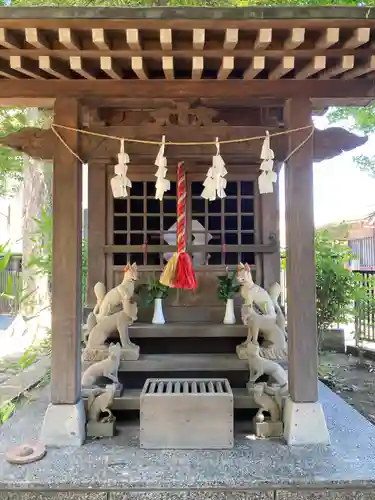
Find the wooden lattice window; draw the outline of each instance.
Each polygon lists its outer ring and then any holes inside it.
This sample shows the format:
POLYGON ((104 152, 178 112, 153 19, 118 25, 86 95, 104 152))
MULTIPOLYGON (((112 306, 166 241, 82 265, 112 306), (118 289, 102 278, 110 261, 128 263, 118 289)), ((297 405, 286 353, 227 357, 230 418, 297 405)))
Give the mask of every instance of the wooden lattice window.
POLYGON ((251 245, 255 243, 254 234, 255 228, 254 205, 254 182, 250 181, 230 180, 227 184, 226 192, 227 196, 222 200, 218 199, 210 202, 201 198, 202 186, 202 181, 193 181, 190 186, 191 194, 190 198, 189 236, 190 244, 199 237, 199 244, 206 245, 209 253, 205 253, 203 264, 214 265, 237 265, 240 261, 255 265, 255 254, 246 250, 246 245, 251 245), (220 251, 210 251, 210 246, 220 247, 220 251))
POLYGON ((156 266, 163 265, 163 252, 152 251, 152 247, 168 244, 163 237, 168 230, 176 221, 177 198, 176 193, 176 183, 171 181, 171 188, 161 202, 154 199, 155 193, 155 181, 133 181, 128 199, 114 199, 113 231, 114 245, 123 245, 127 246, 126 252, 113 254, 113 265, 123 265, 129 262, 135 262, 139 265, 156 266))

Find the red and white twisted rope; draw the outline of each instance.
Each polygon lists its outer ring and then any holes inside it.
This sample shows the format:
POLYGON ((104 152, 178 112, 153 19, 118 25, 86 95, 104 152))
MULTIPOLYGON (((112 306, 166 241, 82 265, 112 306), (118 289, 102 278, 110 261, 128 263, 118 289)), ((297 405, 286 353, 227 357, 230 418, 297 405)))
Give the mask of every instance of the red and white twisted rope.
POLYGON ((177 253, 186 252, 186 178, 185 173, 183 167, 184 163, 179 161, 177 169, 177 253))

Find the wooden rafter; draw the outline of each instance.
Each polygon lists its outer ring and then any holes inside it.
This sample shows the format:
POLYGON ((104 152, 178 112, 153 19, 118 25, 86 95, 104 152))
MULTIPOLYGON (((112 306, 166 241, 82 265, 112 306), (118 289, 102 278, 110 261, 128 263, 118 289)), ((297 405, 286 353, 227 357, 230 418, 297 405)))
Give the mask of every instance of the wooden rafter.
POLYGON ((294 69, 295 61, 295 57, 293 56, 284 56, 282 60, 275 69, 270 72, 269 74, 269 78, 270 80, 274 80, 278 79, 282 77, 294 69))
POLYGON ((111 57, 107 56, 101 56, 100 61, 100 66, 102 71, 108 75, 111 79, 115 79, 120 80, 122 79, 122 72, 119 66, 111 57))
POLYGON ((70 65, 70 69, 78 74, 84 78, 90 80, 95 80, 95 76, 92 74, 88 68, 87 63, 79 56, 71 56, 69 59, 70 65))
POLYGON ((204 69, 204 58, 201 56, 194 56, 192 60, 192 80, 199 80, 203 77, 202 76, 204 69))
POLYGON ((261 71, 265 69, 265 57, 263 56, 257 56, 252 59, 251 65, 245 71, 243 75, 243 79, 252 79, 256 77, 261 71))
POLYGON ((38 65, 35 61, 30 60, 20 56, 10 56, 10 68, 19 72, 34 79, 44 79, 39 70, 38 65))
POLYGON ((26 28, 25 31, 25 38, 26 42, 38 49, 47 49, 49 48, 49 44, 47 40, 43 34, 42 35, 41 31, 36 28, 26 28))
POLYGON ((148 78, 146 71, 144 67, 143 58, 141 57, 132 57, 131 61, 131 65, 132 69, 139 79, 143 80, 147 80, 148 78))
POLYGON ((304 42, 306 29, 304 28, 293 28, 290 34, 287 39, 284 43, 284 49, 291 50, 291 49, 295 49, 301 45, 304 42))
POLYGON ((0 38, 1 56, 4 61, 12 60, 8 70, 5 62, 1 70, 10 78, 30 79, 79 80, 77 74, 86 79, 130 80, 135 77, 140 80, 194 80, 211 79, 215 73, 218 80, 247 80, 251 79, 274 80, 295 78, 301 80, 314 78, 327 80, 336 78, 347 79, 369 78, 375 40, 375 18, 371 23, 345 26, 344 20, 335 26, 311 24, 305 20, 291 23, 281 20, 277 25, 259 20, 256 26, 253 22, 248 25, 222 21, 213 29, 204 22, 196 22, 196 27, 188 28, 180 24, 175 26, 160 19, 149 29, 142 26, 134 28, 134 23, 109 29, 106 19, 89 27, 71 25, 67 22, 52 29, 30 20, 26 26, 15 29, 0 25, 0 38))
POLYGON ((326 56, 315 56, 313 60, 309 63, 302 69, 295 74, 295 78, 299 80, 308 78, 309 77, 325 69, 326 65, 326 56))
POLYGON ((71 75, 69 70, 61 61, 57 61, 53 60, 50 56, 39 56, 39 66, 44 72, 48 73, 56 78, 65 80, 69 80, 71 75))
POLYGON ((319 78, 324 79, 331 78, 337 76, 350 70, 354 67, 354 56, 343 56, 340 62, 330 68, 323 71, 319 74, 319 78))

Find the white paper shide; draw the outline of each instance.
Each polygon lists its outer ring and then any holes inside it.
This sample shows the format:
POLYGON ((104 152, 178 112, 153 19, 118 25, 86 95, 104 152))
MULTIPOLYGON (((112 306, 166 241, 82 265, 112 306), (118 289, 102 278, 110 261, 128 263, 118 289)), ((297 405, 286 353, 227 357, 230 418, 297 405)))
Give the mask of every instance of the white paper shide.
POLYGON ((132 188, 132 184, 129 178, 127 177, 128 165, 127 165, 130 161, 129 157, 127 153, 125 153, 124 146, 125 140, 121 139, 120 153, 118 155, 118 162, 115 166, 115 176, 111 180, 111 186, 114 198, 126 198, 128 194, 128 188, 132 188))
POLYGON ((225 167, 225 163, 220 153, 220 145, 219 140, 220 139, 216 138, 216 153, 213 157, 212 167, 210 167, 207 173, 206 178, 203 184, 204 188, 201 196, 205 199, 210 201, 214 201, 217 197, 221 199, 226 197, 225 189, 227 185, 227 181, 225 177, 228 173, 225 167))
POLYGON ((163 136, 161 145, 154 164, 158 167, 157 171, 155 175, 156 179, 155 190, 155 199, 162 201, 165 193, 170 190, 170 181, 166 179, 167 171, 168 171, 167 166, 167 159, 165 156, 165 136, 163 136))
POLYGON ((277 173, 273 171, 274 161, 274 153, 270 146, 270 136, 267 130, 265 139, 262 148, 260 158, 262 162, 260 166, 261 173, 258 178, 258 182, 259 190, 260 194, 273 193, 273 185, 277 180, 277 173))

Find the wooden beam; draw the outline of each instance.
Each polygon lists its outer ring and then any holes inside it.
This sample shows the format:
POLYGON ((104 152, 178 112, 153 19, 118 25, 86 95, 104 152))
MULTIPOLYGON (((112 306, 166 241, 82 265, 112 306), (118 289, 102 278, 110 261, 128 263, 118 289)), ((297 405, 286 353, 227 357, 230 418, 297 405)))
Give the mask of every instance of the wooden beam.
POLYGON ((227 28, 225 32, 224 49, 227 50, 232 50, 237 46, 239 39, 239 30, 236 28, 227 28))
POLYGON ((48 73, 56 78, 66 80, 70 80, 71 76, 69 69, 65 66, 63 62, 54 60, 49 56, 39 56, 39 68, 45 72, 48 73))
POLYGON ((173 80, 174 78, 174 64, 173 57, 171 56, 166 56, 162 57, 162 66, 165 77, 168 80, 173 80))
POLYGON ((227 79, 229 75, 230 75, 234 68, 234 57, 232 56, 226 56, 224 57, 223 57, 221 66, 218 72, 217 77, 218 80, 223 80, 227 79))
POLYGON ((45 36, 36 28, 25 28, 25 38, 26 42, 38 49, 48 49, 50 48, 49 43, 45 36))
POLYGON ((295 56, 284 56, 278 66, 273 70, 269 73, 268 78, 271 80, 275 80, 280 79, 280 78, 294 69, 295 60, 295 56))
POLYGON ((10 49, 19 49, 21 45, 20 44, 18 39, 12 34, 11 34, 9 30, 4 28, 0 28, 0 46, 10 49))
POLYGON ((300 80, 306 79, 307 78, 325 69, 326 65, 326 56, 315 56, 312 61, 305 66, 295 74, 295 79, 300 80))
POLYGON ((71 70, 82 76, 84 78, 88 80, 94 80, 96 79, 87 68, 86 64, 85 63, 80 56, 71 56, 69 59, 70 66, 71 70))
POLYGON ((28 76, 34 79, 43 80, 46 78, 40 73, 39 68, 36 62, 27 59, 23 57, 19 56, 12 55, 10 58, 10 65, 11 69, 15 70, 28 76))
POLYGON ((289 36, 285 42, 284 43, 284 49, 288 50, 292 50, 298 47, 304 42, 305 38, 305 28, 293 28, 289 36))
POLYGON ((272 29, 270 28, 261 28, 258 32, 254 45, 254 50, 261 50, 265 49, 271 44, 272 40, 272 29))
POLYGON ((101 28, 93 28, 91 34, 92 32, 92 40, 94 44, 100 50, 110 50, 110 47, 105 30, 101 28))
POLYGON ((339 41, 340 31, 340 29, 336 27, 331 27, 326 29, 324 33, 317 41, 315 45, 316 50, 317 49, 325 49, 330 47, 335 44, 339 41))
POLYGON ((143 64, 143 59, 144 58, 136 56, 138 57, 132 57, 131 60, 131 65, 132 69, 136 75, 137 75, 140 80, 148 80, 148 76, 143 64))
MULTIPOLYGON (((274 192, 262 195, 260 195, 261 221, 261 244, 269 244, 271 240, 278 242, 280 241, 279 227, 279 181, 278 179, 274 187, 274 192)), ((273 253, 265 253, 261 255, 262 265, 263 287, 268 290, 270 286, 277 282, 280 283, 280 273, 281 269, 280 262, 280 253, 279 249, 273 253)), ((276 163, 275 171, 279 172, 282 163, 276 163)))
POLYGON ((205 29, 196 28, 198 29, 193 29, 193 49, 196 50, 202 50, 204 49, 205 41, 205 29))
POLYGON ((371 56, 371 57, 366 63, 351 70, 350 70, 343 74, 342 78, 345 79, 354 79, 365 74, 375 71, 375 56, 371 56))
POLYGON ((101 282, 106 284, 105 261, 105 255, 103 251, 106 241, 106 190, 107 182, 105 165, 89 165, 88 170, 88 268, 87 283, 86 287, 87 291, 86 301, 88 307, 94 307, 96 302, 96 298, 94 294, 94 287, 97 282, 101 282))
POLYGON ((201 56, 194 56, 192 60, 192 80, 199 80, 203 77, 202 76, 204 69, 204 58, 201 56))
POLYGON ((170 29, 160 29, 160 43, 162 50, 172 50, 172 30, 170 29))
POLYGON ((246 69, 243 75, 243 79, 246 80, 252 79, 256 77, 261 71, 265 69, 265 57, 263 56, 255 56, 252 60, 250 67, 246 69))
MULTIPOLYGON (((81 370, 80 355, 81 333, 81 262, 82 228, 82 167, 79 161, 67 151, 66 147, 55 136, 54 147, 53 192, 53 257, 52 262, 54 279, 52 281, 52 348, 51 371, 51 404, 75 404, 80 399, 81 391, 81 370)), ((55 119, 57 123, 79 129, 79 108, 77 100, 61 98, 55 102, 55 119)), ((65 130, 60 132, 67 144, 75 151, 79 151, 79 132, 65 130)))
POLYGON ((320 73, 319 76, 320 79, 329 79, 335 76, 337 76, 350 70, 354 67, 354 65, 355 59, 353 55, 349 55, 347 56, 343 56, 341 59, 340 63, 330 68, 328 68, 320 73))
MULTIPOLYGON (((203 141, 212 141, 212 137, 219 137, 223 140, 230 140, 245 137, 258 137, 265 134, 266 127, 242 126, 229 126, 214 124, 207 127, 177 127, 173 125, 162 126, 158 124, 147 125, 111 126, 89 128, 93 132, 118 137, 126 137, 130 139, 142 139, 150 141, 158 141, 163 131, 169 140, 176 142, 186 141, 187 132, 190 141, 196 142, 203 141)), ((49 160, 53 158, 54 133, 50 129, 41 131, 37 128, 27 128, 0 138, 0 144, 25 153, 32 157, 49 160)), ((339 155, 343 152, 352 150, 366 143, 368 138, 357 136, 341 128, 332 127, 323 131, 316 130, 314 136, 314 161, 322 161, 339 155)), ((103 140, 97 136, 90 137, 83 133, 81 140, 80 154, 87 161, 111 161, 118 155, 118 142, 110 140, 103 140)), ((261 147, 261 140, 221 145, 223 154, 229 154, 233 160, 248 163, 250 158, 255 160, 258 164, 261 147)), ((181 157, 200 159, 211 157, 210 148, 203 149, 199 146, 176 146, 170 149, 168 156, 171 160, 181 157)), ((127 146, 127 153, 137 156, 137 163, 149 164, 155 156, 154 147, 147 148, 131 142, 127 146)), ((287 154, 285 135, 278 135, 272 138, 272 146, 277 160, 284 160, 287 154)), ((282 129, 267 126, 271 134, 282 129)))
POLYGON ((102 71, 106 73, 109 77, 115 80, 121 80, 122 78, 122 72, 120 67, 113 61, 112 57, 105 56, 101 56, 100 59, 100 67, 102 71))
POLYGON ((131 50, 141 50, 141 46, 139 37, 139 33, 138 29, 131 28, 133 29, 126 29, 126 40, 127 44, 131 50))
POLYGON ((80 43, 76 34, 72 32, 73 31, 69 28, 59 28, 58 31, 59 42, 65 47, 70 50, 80 50, 80 43))
POLYGON ((149 98, 151 89, 154 96, 160 98, 195 98, 199 95, 203 99, 219 98, 226 99, 239 96, 243 99, 255 99, 259 98, 268 99, 281 99, 307 96, 318 99, 321 106, 325 99, 329 103, 333 99, 340 99, 341 105, 347 105, 360 99, 374 100, 374 82, 370 79, 359 79, 355 81, 339 80, 324 81, 312 79, 304 81, 300 81, 292 79, 283 79, 276 81, 260 79, 256 79, 250 83, 243 80, 230 80, 219 87, 216 80, 205 80, 203 86, 201 81, 188 81, 176 80, 169 82, 162 80, 145 81, 133 80, 119 81, 102 79, 94 82, 85 80, 63 81, 54 81, 52 86, 48 81, 19 80, 11 82, 0 80, 0 98, 3 103, 9 98, 19 98, 25 104, 27 97, 48 99, 60 96, 73 97, 90 100, 96 99, 101 101, 106 99, 123 98, 125 94, 134 98, 149 98))
POLYGON ((343 47, 345 48, 354 49, 363 45, 370 41, 370 28, 365 27, 365 28, 361 27, 363 28, 359 28, 355 29, 351 37, 344 43, 343 47))
MULTIPOLYGON (((285 209, 286 231, 288 307, 288 364, 289 390, 292 401, 301 403, 308 402, 314 402, 318 401, 317 379, 317 340, 315 272, 314 221, 313 192, 313 142, 312 138, 291 155, 285 167, 285 196, 286 204, 285 209)), ((285 112, 285 119, 288 129, 294 129, 306 126, 311 124, 311 104, 308 99, 291 99, 287 101, 285 112)), ((308 136, 311 130, 302 130, 289 135, 289 152, 294 151, 308 136)))

